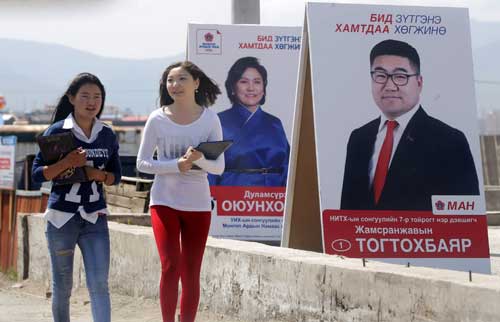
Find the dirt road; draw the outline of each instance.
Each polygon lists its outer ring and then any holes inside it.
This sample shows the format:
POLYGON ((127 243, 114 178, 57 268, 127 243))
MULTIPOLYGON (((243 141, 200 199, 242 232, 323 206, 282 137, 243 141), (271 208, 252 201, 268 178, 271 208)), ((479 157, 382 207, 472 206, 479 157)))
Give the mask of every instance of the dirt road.
MULTIPOLYGON (((20 284, 10 280, 0 272, 0 322, 52 322, 51 307, 51 301, 46 296, 47 287, 43 285, 33 283, 26 281, 20 284)), ((112 322, 159 322, 162 320, 158 301, 149 299, 135 298, 111 293, 112 309, 112 322)), ((92 322, 88 293, 86 288, 80 288, 73 292, 71 300, 71 322, 92 322)), ((205 322, 241 322, 241 321, 227 318, 223 316, 216 316, 207 312, 200 312, 196 321, 205 322)))

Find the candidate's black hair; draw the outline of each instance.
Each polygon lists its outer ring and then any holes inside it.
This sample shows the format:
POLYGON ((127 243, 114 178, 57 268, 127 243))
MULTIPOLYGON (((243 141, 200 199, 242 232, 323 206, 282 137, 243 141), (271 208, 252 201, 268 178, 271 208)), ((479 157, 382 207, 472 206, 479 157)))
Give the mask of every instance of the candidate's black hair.
POLYGON ((391 55, 403 57, 408 59, 411 65, 415 70, 417 74, 420 74, 420 58, 418 53, 416 49, 407 43, 399 40, 388 39, 380 42, 375 45, 372 49, 370 53, 370 66, 372 66, 374 61, 378 56, 387 55, 391 55))
POLYGON ((262 98, 259 102, 260 106, 265 103, 266 95, 266 89, 268 81, 267 76, 267 71, 263 65, 261 65, 256 57, 242 57, 235 62, 231 67, 228 72, 227 78, 225 82, 225 86, 228 98, 232 104, 238 102, 235 90, 236 83, 240 80, 244 72, 249 68, 254 68, 258 71, 261 76, 263 80, 264 86, 264 94, 262 98))

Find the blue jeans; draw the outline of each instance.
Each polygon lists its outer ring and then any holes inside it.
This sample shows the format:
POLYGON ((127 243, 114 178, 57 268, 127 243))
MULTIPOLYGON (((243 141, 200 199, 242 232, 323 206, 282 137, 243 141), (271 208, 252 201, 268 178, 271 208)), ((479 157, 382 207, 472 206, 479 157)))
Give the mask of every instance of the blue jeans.
POLYGON ((54 322, 70 322, 70 299, 73 283, 73 267, 75 247, 77 243, 82 253, 85 268, 87 285, 90 296, 93 322, 107 322, 111 321, 110 304, 110 299, 108 287, 108 282, 110 255, 110 246, 108 225, 106 216, 100 216, 95 224, 86 221, 78 213, 59 229, 47 221, 46 234, 52 267, 52 310, 54 322))

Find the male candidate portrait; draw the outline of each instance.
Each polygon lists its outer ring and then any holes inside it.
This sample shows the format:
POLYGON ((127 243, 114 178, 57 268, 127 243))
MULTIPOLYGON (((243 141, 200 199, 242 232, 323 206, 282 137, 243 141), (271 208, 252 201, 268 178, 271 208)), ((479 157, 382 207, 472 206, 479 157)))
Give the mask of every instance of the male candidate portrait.
POLYGON ((473 158, 465 135, 460 131, 428 115, 420 103, 420 96, 423 86, 423 77, 420 72, 420 58, 415 48, 405 42, 394 40, 384 40, 373 47, 370 54, 372 96, 381 113, 379 117, 352 132, 348 142, 341 201, 341 209, 360 210, 432 210, 431 195, 479 195, 478 180, 473 158))

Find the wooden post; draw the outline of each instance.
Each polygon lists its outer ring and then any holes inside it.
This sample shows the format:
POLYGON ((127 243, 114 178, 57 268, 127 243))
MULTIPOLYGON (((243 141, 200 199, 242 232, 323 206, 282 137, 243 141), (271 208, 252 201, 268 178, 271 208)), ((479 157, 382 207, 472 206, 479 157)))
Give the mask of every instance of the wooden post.
POLYGON ((286 195, 286 199, 281 246, 292 248, 319 252, 323 252, 321 221, 321 213, 319 201, 319 193, 315 135, 315 123, 313 109, 312 83, 308 34, 307 16, 306 15, 303 29, 298 81, 291 149, 286 195))
POLYGON ((14 197, 15 191, 9 191, 9 210, 8 214, 9 218, 8 225, 8 232, 10 233, 12 230, 12 223, 14 222, 13 217, 14 213, 15 213, 13 205, 14 203, 14 197))
POLYGON ((3 216, 2 217, 3 210, 2 212, 3 206, 3 202, 2 204, 3 198, 3 192, 4 191, 0 190, 0 232, 2 229, 2 224, 3 216))

